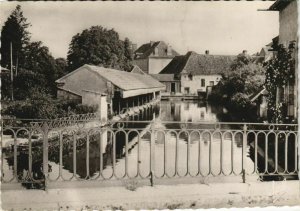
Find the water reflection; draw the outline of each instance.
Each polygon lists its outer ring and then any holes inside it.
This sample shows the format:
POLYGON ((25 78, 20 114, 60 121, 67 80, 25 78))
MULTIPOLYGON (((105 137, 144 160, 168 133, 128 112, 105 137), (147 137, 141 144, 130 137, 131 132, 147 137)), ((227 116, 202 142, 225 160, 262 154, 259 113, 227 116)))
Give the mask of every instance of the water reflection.
MULTIPOLYGON (((73 148, 73 139, 71 135, 63 135, 63 143, 62 174, 65 179, 71 178, 73 174, 81 178, 86 178, 87 174, 92 177, 98 175, 101 167, 103 170, 102 174, 105 178, 109 178, 113 173, 113 167, 117 176, 122 177, 125 172, 125 134, 121 132, 116 134, 115 139, 112 134, 107 133, 105 145, 100 146, 100 134, 91 135, 88 150, 87 149, 86 138, 78 138, 76 141, 76 149, 73 148), (87 152, 89 157, 89 165, 87 169, 87 152), (76 172, 73 171, 76 160, 76 172), (114 156, 116 159, 114 163, 114 156)), ((175 122, 198 122, 199 124, 190 125, 188 129, 203 129, 210 127, 204 122, 218 122, 224 108, 215 106, 202 102, 196 102, 180 101, 176 102, 168 101, 163 101, 158 105, 142 110, 135 115, 127 118, 127 120, 152 120, 155 115, 156 122, 155 127, 163 129, 180 129, 181 125, 175 122), (171 123, 162 124, 161 121, 167 121, 171 123)), ((183 175, 187 167, 187 143, 188 135, 185 131, 178 135, 178 141, 175 133, 169 133, 165 135, 162 133, 157 134, 156 139, 156 168, 161 172, 165 166, 167 174, 172 175, 175 169, 174 163, 176 153, 178 153, 178 168, 183 175), (166 155, 164 155, 164 144, 167 148, 166 155), (165 157, 167 165, 163 166, 165 157), (178 146, 178 151, 175 147, 178 146)), ((128 161, 129 165, 128 172, 131 175, 137 175, 137 163, 139 163, 142 175, 147 176, 150 169, 150 134, 144 131, 149 127, 149 123, 126 123, 125 128, 137 129, 141 135, 139 148, 140 154, 138 156, 137 137, 137 133, 132 132, 128 136, 128 143, 129 147, 128 156, 128 161)), ((208 160, 210 147, 212 147, 212 157, 216 160, 220 160, 220 138, 217 134, 212 138, 208 133, 203 135, 203 141, 199 142, 200 138, 199 133, 192 133, 190 136, 190 153, 191 159, 195 159, 190 170, 196 172, 199 149, 199 144, 202 151, 200 152, 201 156, 202 167, 204 172, 209 169, 209 164, 208 160)), ((55 148, 49 149, 49 158, 51 167, 50 178, 55 178, 58 176, 59 154, 59 145, 55 148)), ((28 159, 24 159, 22 153, 18 155, 18 174, 28 170, 28 159)), ((40 156, 37 162, 34 162, 33 170, 34 174, 42 178, 42 160, 40 156)), ((234 147, 236 157, 241 156, 241 147, 242 141, 240 137, 236 137, 234 147)), ((230 155, 232 138, 224 142, 223 146, 230 155)), ((13 157, 6 158, 9 166, 13 166, 13 157)), ((217 172, 219 162, 214 162, 217 164, 211 169, 217 172)), ((241 159, 237 159, 236 166, 240 166, 241 159)), ((59 143, 58 137, 54 142, 59 143)))

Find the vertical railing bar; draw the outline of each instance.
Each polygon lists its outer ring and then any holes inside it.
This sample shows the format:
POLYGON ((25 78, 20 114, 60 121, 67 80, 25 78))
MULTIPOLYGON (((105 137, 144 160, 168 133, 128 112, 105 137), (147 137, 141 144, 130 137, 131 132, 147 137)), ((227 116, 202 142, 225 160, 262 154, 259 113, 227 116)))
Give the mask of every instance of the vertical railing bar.
POLYGON ((221 137, 220 144, 220 174, 222 174, 223 173, 224 175, 223 163, 223 145, 224 137, 224 133, 222 134, 220 130, 221 137))
POLYGON ((112 168, 113 170, 113 174, 116 178, 117 177, 116 174, 115 170, 116 160, 116 132, 113 132, 112 135, 112 140, 113 148, 112 146, 113 150, 113 164, 112 168))
POLYGON ((166 134, 164 130, 164 172, 163 176, 164 176, 168 173, 166 171, 167 165, 167 154, 166 139, 166 134))
POLYGON ((258 135, 259 134, 255 133, 255 147, 254 145, 255 149, 254 156, 255 156, 254 167, 255 173, 258 173, 258 163, 256 162, 258 162, 257 158, 258 148, 257 150, 258 146, 258 142, 257 144, 258 140, 258 135))
POLYGON ((298 138, 296 134, 294 134, 295 140, 295 148, 294 146, 295 150, 294 158, 295 160, 294 161, 295 165, 294 172, 297 172, 298 164, 298 150, 297 152, 298 148, 298 138))
POLYGON ((76 135, 74 132, 73 137, 73 174, 75 178, 76 176, 76 171, 77 173, 76 169, 77 167, 76 160, 76 135))
POLYGON ((274 133, 275 137, 275 166, 274 173, 276 173, 277 172, 278 174, 278 136, 281 134, 277 134, 275 135, 274 133))
POLYGON ((178 150, 178 146, 179 142, 178 144, 179 139, 179 135, 178 135, 177 131, 174 131, 176 135, 176 139, 175 150, 175 175, 178 175, 179 177, 178 168, 178 154, 179 154, 178 150))
POLYGON ((141 176, 140 167, 141 163, 140 158, 140 140, 141 138, 140 131, 138 131, 138 139, 137 154, 138 152, 137 157, 137 176, 141 176))
POLYGON ((242 155, 242 172, 245 177, 246 172, 245 167, 246 163, 245 165, 246 159, 246 155, 247 139, 247 126, 248 125, 244 124, 243 129, 243 140, 242 155))
POLYGON ((153 176, 151 177, 155 177, 155 140, 156 132, 153 128, 151 131, 150 149, 150 174, 153 176))
POLYGON ((47 122, 43 123, 42 127, 43 135, 43 172, 44 176, 45 190, 47 187, 48 171, 48 146, 49 148, 48 143, 48 137, 49 127, 47 123, 45 123, 47 122))
POLYGON ((100 164, 99 169, 99 176, 104 176, 102 175, 103 169, 103 155, 104 149, 102 147, 102 141, 103 143, 102 136, 103 130, 100 129, 99 136, 99 152, 100 150, 99 159, 99 166, 100 164))
POLYGON ((187 145, 187 170, 186 175, 190 174, 190 170, 189 172, 190 169, 189 167, 190 161, 190 135, 187 130, 186 132, 188 136, 187 145))
POLYGON ((270 135, 266 134, 265 137, 265 173, 264 171, 265 174, 268 173, 268 136, 270 135))
POLYGON ((125 138, 125 176, 127 175, 129 178, 128 167, 128 131, 127 133, 124 131, 126 137, 125 138))
POLYGON ((17 136, 15 132, 14 135, 14 175, 17 181, 18 181, 17 168, 17 139, 16 135, 17 136))
POLYGON ((89 138, 89 134, 90 133, 86 132, 87 139, 86 146, 86 178, 90 178, 90 174, 89 163, 89 150, 90 152, 89 147, 89 143, 90 145, 89 140, 90 142, 89 138))
POLYGON ((233 132, 231 132, 231 173, 234 174, 235 174, 234 169, 234 142, 235 136, 233 132))
POLYGON ((29 132, 28 145, 29 149, 28 150, 28 160, 29 158, 28 167, 28 174, 30 179, 32 179, 32 142, 31 138, 32 134, 33 133, 29 132))
POLYGON ((60 145, 59 152, 59 177, 62 177, 62 173, 63 159, 63 134, 61 131, 59 134, 60 138, 59 139, 59 147, 60 145))
POLYGON ((212 141, 213 137, 210 131, 209 133, 210 137, 209 142, 209 174, 212 174, 212 166, 211 168, 212 160, 212 141))
POLYGON ((199 137, 198 150, 198 175, 201 174, 199 175, 203 175, 201 169, 201 145, 202 137, 202 133, 199 133, 199 137))
POLYGON ((285 166, 284 173, 287 173, 288 171, 288 136, 291 134, 286 134, 285 139, 285 166))

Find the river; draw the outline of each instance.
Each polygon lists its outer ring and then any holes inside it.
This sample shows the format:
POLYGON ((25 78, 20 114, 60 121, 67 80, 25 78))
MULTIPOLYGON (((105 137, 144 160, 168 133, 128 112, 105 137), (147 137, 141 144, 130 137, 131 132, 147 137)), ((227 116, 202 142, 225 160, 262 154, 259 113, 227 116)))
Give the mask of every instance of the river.
MULTIPOLYGON (((156 137, 154 167, 155 176, 161 177, 164 173, 170 176, 175 174, 175 166, 177 165, 179 175, 184 175, 187 171, 187 154, 189 151, 189 163, 188 167, 191 175, 196 175, 199 169, 204 176, 210 171, 214 174, 218 174, 222 164, 223 172, 228 175, 233 170, 239 174, 242 170, 242 136, 237 136, 234 140, 229 136, 225 137, 222 143, 222 153, 221 150, 221 139, 219 134, 215 134, 210 142, 208 134, 203 136, 204 141, 199 141, 200 138, 198 133, 194 133, 190 134, 190 141, 188 145, 188 135, 184 132, 178 135, 178 140, 176 141, 176 135, 173 131, 165 135, 160 131, 156 137), (176 153, 176 145, 177 143, 178 149, 176 153)), ((179 129, 183 126, 179 122, 197 123, 195 130, 206 126, 204 122, 216 122, 223 121, 220 117, 227 113, 226 109, 219 106, 213 106, 205 102, 185 101, 163 101, 158 105, 142 110, 139 114, 130 117, 126 120, 147 120, 152 121, 155 115, 155 127, 162 131, 163 130, 179 129)), ((150 134, 146 132, 149 127, 149 123, 131 123, 124 126, 132 128, 138 128, 141 133, 146 133, 141 136, 139 145, 132 145, 128 153, 128 165, 127 172, 130 177, 134 177, 137 173, 139 168, 141 177, 146 177, 150 172, 150 134)), ((116 136, 116 152, 115 175, 120 178, 125 174, 125 135, 121 133, 116 136)), ((76 176, 79 178, 85 178, 87 174, 86 158, 87 150, 86 142, 77 141, 76 148, 76 176)), ((100 166, 100 147, 98 141, 90 141, 89 146, 89 173, 91 177, 98 177, 100 166)), ((64 179, 68 179, 72 177, 73 173, 73 146, 64 148, 62 161, 63 165, 62 170, 62 175, 64 179)), ((103 177, 110 178, 113 173, 113 151, 110 142, 107 143, 103 158, 103 177)), ((50 154, 49 161, 51 172, 49 173, 50 179, 54 179, 58 177, 59 173, 59 149, 48 149, 53 150, 50 154)), ((18 156, 18 175, 25 177, 28 168, 28 158, 18 156)), ((4 176, 7 180, 12 174, 12 159, 4 159, 3 168, 4 176)), ((247 172, 253 172, 253 163, 248 154, 245 163, 245 168, 247 172)), ((38 176, 37 172, 41 172, 41 162, 33 164, 33 171, 38 176)), ((137 140, 137 134, 133 132, 129 135, 129 143, 137 140)), ((249 147, 247 147, 247 152, 249 155, 249 147)), ((218 181, 223 181, 222 176, 218 181)))

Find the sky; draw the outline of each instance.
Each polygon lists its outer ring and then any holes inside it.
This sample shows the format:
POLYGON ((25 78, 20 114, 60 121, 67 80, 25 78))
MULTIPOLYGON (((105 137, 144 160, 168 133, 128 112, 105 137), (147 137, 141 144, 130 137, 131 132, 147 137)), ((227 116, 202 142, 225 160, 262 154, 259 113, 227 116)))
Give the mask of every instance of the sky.
POLYGON ((24 15, 32 26, 28 29, 31 33, 31 41, 42 41, 45 46, 49 47, 50 51, 55 58, 60 57, 66 58, 70 42, 73 36, 92 26, 100 25, 109 29, 114 28, 119 34, 121 39, 127 37, 138 46, 151 41, 157 41, 161 40, 171 45, 174 50, 181 54, 185 54, 189 51, 194 51, 201 54, 208 50, 210 54, 223 55, 236 55, 244 50, 251 54, 258 52, 265 45, 271 42, 273 37, 277 36, 279 32, 279 16, 278 12, 263 11, 256 11, 259 9, 266 9, 274 2, 270 1, 225 1, 209 2, 205 1, 199 2, 106 2, 101 1, 87 2, 47 2, 43 1, 39 2, 0 2, 0 14, 1 28, 8 17, 15 8, 17 4, 21 5, 24 15))

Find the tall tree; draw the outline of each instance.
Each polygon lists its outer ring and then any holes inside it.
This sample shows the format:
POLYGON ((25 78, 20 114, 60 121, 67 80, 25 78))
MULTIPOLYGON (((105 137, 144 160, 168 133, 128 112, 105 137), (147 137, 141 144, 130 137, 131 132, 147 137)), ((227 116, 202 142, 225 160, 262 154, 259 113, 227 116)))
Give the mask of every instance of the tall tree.
POLYGON ((109 30, 104 28, 100 26, 93 26, 89 29, 84 30, 82 33, 74 35, 69 47, 68 58, 67 56, 69 72, 85 64, 89 64, 102 66, 109 67, 117 69, 124 69, 128 68, 129 61, 125 55, 124 41, 120 40, 119 35, 113 28, 109 30))
POLYGON ((8 18, 4 24, 1 31, 1 66, 5 67, 10 68, 11 64, 10 63, 10 50, 11 52, 10 46, 12 43, 12 48, 13 62, 14 66, 19 65, 17 66, 22 66, 24 62, 24 48, 28 43, 30 39, 30 33, 26 30, 30 25, 27 20, 23 15, 20 4, 18 5, 8 18))
POLYGON ((40 74, 46 82, 44 85, 44 89, 50 93, 50 94, 55 95, 56 88, 55 84, 56 70, 56 62, 55 60, 50 53, 48 47, 44 46, 43 46, 42 42, 38 41, 40 42, 32 42, 26 46, 25 51, 25 57, 26 59, 24 64, 24 68, 33 72, 37 74, 40 74))

